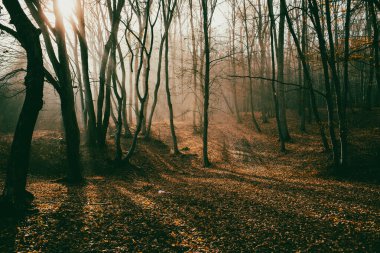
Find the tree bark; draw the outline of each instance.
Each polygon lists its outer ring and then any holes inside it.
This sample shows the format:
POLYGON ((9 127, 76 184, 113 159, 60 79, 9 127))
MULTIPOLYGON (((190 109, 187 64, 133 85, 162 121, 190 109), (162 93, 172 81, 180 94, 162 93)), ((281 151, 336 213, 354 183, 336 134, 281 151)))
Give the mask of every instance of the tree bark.
MULTIPOLYGON (((247 20, 247 14, 246 9, 245 2, 243 2, 243 8, 244 16, 243 18, 246 41, 247 60, 248 70, 248 75, 252 77, 252 55, 251 44, 249 41, 249 36, 247 20)), ((253 98, 253 85, 252 78, 249 78, 249 98, 250 102, 251 118, 254 125, 257 131, 257 132, 261 132, 261 130, 256 119, 254 112, 255 112, 253 98)))
POLYGON ((54 0, 53 4, 55 17, 56 41, 58 50, 59 66, 60 64, 59 78, 61 86, 61 89, 59 94, 61 99, 61 108, 63 121, 65 130, 66 144, 66 148, 68 163, 68 168, 67 181, 75 183, 83 180, 81 172, 80 153, 80 133, 76 116, 71 74, 67 52, 66 43, 66 34, 62 16, 58 7, 57 0, 54 0))
MULTIPOLYGON (((295 43, 300 60, 302 64, 304 74, 305 78, 304 82, 307 87, 308 88, 309 88, 312 107, 314 115, 314 116, 319 127, 319 129, 324 149, 327 151, 330 149, 329 146, 325 132, 325 129, 323 124, 320 118, 316 101, 312 80, 309 68, 309 66, 306 61, 305 54, 305 48, 304 51, 301 47, 298 39, 293 28, 292 22, 290 18, 289 13, 286 11, 285 13, 288 26, 290 32, 293 38, 294 43, 295 43)), ((303 39, 303 46, 305 46, 306 42, 304 36, 303 39)), ((285 0, 281 0, 281 4, 285 6, 285 0)))
POLYGON ((326 94, 326 100, 328 116, 328 120, 329 130, 332 147, 332 151, 334 164, 338 167, 339 163, 339 147, 338 142, 336 138, 334 123, 333 101, 332 94, 330 86, 330 77, 328 63, 328 57, 326 43, 324 36, 324 32, 321 25, 319 14, 318 5, 316 0, 309 0, 309 7, 312 19, 313 24, 316 31, 319 43, 319 47, 322 63, 324 78, 324 82, 326 94))
POLYGON ((210 52, 209 35, 208 26, 209 22, 208 17, 208 5, 207 0, 202 0, 203 25, 204 41, 205 65, 204 88, 204 95, 203 118, 203 163, 204 167, 209 167, 210 163, 208 157, 208 130, 209 120, 208 116, 209 102, 210 90, 209 92, 210 84, 210 52))
POLYGON ((197 81, 197 73, 198 63, 197 56, 196 41, 194 24, 193 11, 193 5, 192 0, 189 0, 190 14, 190 25, 191 29, 192 47, 192 72, 194 92, 193 111, 193 131, 195 132, 197 127, 196 120, 196 115, 198 100, 197 92, 198 88, 197 81))
POLYGON ((161 82, 161 76, 162 60, 163 48, 167 35, 166 33, 162 36, 159 49, 158 60, 157 75, 156 79, 156 83, 154 91, 153 103, 152 104, 150 113, 148 121, 146 134, 145 136, 146 138, 150 138, 151 134, 151 129, 153 118, 157 103, 158 99, 158 95, 159 89, 161 82))
MULTIPOLYGON (((232 67, 233 75, 237 75, 236 68, 236 53, 235 44, 236 36, 235 32, 236 26, 236 0, 232 0, 232 28, 231 32, 232 37, 231 42, 232 51, 231 55, 232 59, 232 67)), ((236 82, 235 78, 234 80, 233 78, 232 83, 233 98, 235 113, 237 122, 241 124, 241 120, 238 104, 236 82)))
POLYGON ((96 144, 96 119, 95 112, 92 95, 90 79, 89 74, 88 46, 87 42, 85 24, 84 13, 84 9, 81 4, 79 0, 77 0, 76 13, 77 18, 78 22, 78 31, 77 35, 79 40, 80 48, 83 79, 85 98, 85 104, 86 112, 88 116, 88 123, 86 119, 85 125, 87 125, 87 129, 86 140, 88 145, 92 146, 96 144))
POLYGON ((272 94, 275 106, 275 112, 277 127, 279 135, 280 143, 280 149, 281 153, 286 151, 285 141, 281 132, 280 120, 279 113, 279 103, 277 95, 276 87, 275 82, 275 50, 276 46, 275 39, 275 21, 273 11, 273 0, 267 0, 268 2, 268 8, 270 19, 270 32, 271 50, 272 80, 271 84, 272 88, 272 94))
POLYGON ((39 39, 40 32, 32 23, 28 18, 20 5, 19 1, 11 0, 3 0, 3 4, 11 17, 11 23, 16 27, 16 32, 12 34, 19 41, 26 52, 27 56, 27 73, 25 77, 26 94, 24 101, 15 131, 6 169, 6 177, 5 184, 2 195, 2 202, 6 205, 13 207, 23 209, 27 203, 32 200, 31 195, 26 192, 26 185, 30 156, 30 150, 33 132, 40 111, 43 105, 43 95, 44 73, 43 58, 40 40, 39 39))
MULTIPOLYGON (((284 82, 284 53, 285 31, 285 14, 286 10, 284 9, 283 5, 280 5, 280 9, 279 32, 278 37, 277 60, 277 68, 278 72, 277 74, 277 78, 279 82, 284 82)), ((284 141, 290 141, 290 136, 287 123, 286 111, 285 88, 284 84, 279 83, 277 90, 278 90, 279 110, 280 129, 283 137, 284 141)))

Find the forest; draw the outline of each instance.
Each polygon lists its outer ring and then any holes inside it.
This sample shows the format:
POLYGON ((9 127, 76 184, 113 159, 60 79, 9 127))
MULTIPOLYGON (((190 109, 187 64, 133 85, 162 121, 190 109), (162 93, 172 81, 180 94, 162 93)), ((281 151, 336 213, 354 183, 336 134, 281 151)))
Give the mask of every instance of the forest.
POLYGON ((380 245, 380 0, 1 0, 0 8, 0 252, 379 252, 380 245))

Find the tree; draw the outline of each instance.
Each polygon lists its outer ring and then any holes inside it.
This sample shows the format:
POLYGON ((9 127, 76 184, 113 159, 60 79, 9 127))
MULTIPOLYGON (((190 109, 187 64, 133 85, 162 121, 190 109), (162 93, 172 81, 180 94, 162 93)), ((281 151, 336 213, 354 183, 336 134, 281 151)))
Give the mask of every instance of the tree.
POLYGON ((197 125, 196 124, 196 113, 198 105, 198 100, 197 93, 198 87, 197 80, 198 62, 197 51, 196 40, 194 23, 193 8, 193 1, 189 0, 190 21, 191 34, 192 50, 192 77, 194 97, 193 104, 192 112, 193 112, 192 116, 193 126, 193 131, 196 132, 197 125))
MULTIPOLYGON (((249 40, 250 36, 248 29, 248 23, 247 18, 248 20, 247 13, 247 9, 244 0, 243 5, 243 12, 242 10, 243 23, 245 34, 245 40, 246 38, 245 45, 247 53, 247 54, 248 76, 252 77, 252 48, 254 40, 253 38, 251 43, 249 40)), ((249 78, 249 98, 250 102, 251 118, 253 123, 255 127, 258 132, 262 132, 259 126, 254 113, 255 109, 254 108, 253 89, 253 85, 252 78, 249 78)))
POLYGON ((122 10, 124 6, 125 0, 119 0, 116 5, 116 0, 112 4, 107 0, 107 7, 110 14, 111 28, 107 41, 104 47, 103 54, 101 60, 99 75, 99 94, 97 104, 97 142, 100 147, 104 147, 106 144, 106 136, 109 124, 110 111, 111 101, 111 85, 112 71, 114 71, 112 64, 112 58, 110 54, 113 47, 116 48, 117 38, 117 33, 119 29, 120 19, 122 10), (104 114, 103 111, 103 105, 104 107, 104 114))
MULTIPOLYGON (((237 20, 236 13, 237 15, 236 6, 236 0, 231 0, 232 14, 231 20, 232 24, 231 31, 231 51, 232 65, 232 69, 233 75, 237 75, 236 68, 236 50, 235 46, 236 36, 235 31, 236 33, 236 24, 237 20)), ((241 118, 238 105, 236 82, 236 79, 232 79, 232 91, 234 106, 235 111, 236 119, 238 123, 241 123, 241 118)))
POLYGON ((26 191, 27 174, 29 165, 30 151, 32 136, 39 112, 43 105, 43 95, 44 73, 42 50, 39 38, 40 32, 29 19, 20 5, 19 1, 9 0, 3 0, 3 3, 11 18, 11 22, 15 27, 16 31, 0 24, 0 29, 9 33, 17 39, 25 50, 27 55, 27 73, 25 77, 26 95, 18 121, 13 140, 7 166, 7 171, 5 183, 1 200, 5 206, 18 209, 24 209, 27 203, 32 200, 31 194, 26 191))
POLYGON ((271 50, 271 54, 272 76, 272 80, 271 84, 272 88, 272 93, 275 106, 275 111, 277 127, 279 135, 280 143, 280 148, 281 152, 285 152, 286 150, 285 144, 285 140, 281 130, 279 111, 280 110, 279 106, 279 102, 276 89, 275 82, 275 52, 276 44, 275 37, 276 39, 275 32, 275 21, 273 11, 273 0, 268 0, 268 9, 270 20, 270 32, 271 50))
POLYGON ((321 24, 321 20, 319 14, 318 4, 317 4, 316 0, 309 0, 309 8, 311 16, 311 19, 317 34, 319 47, 319 52, 321 56, 324 78, 324 82, 326 94, 326 100, 328 116, 328 121, 330 137, 331 142, 332 146, 332 151, 334 163, 337 167, 339 163, 339 150, 338 143, 336 137, 334 125, 333 106, 333 101, 332 94, 330 86, 330 79, 328 58, 326 43, 324 35, 321 24))
MULTIPOLYGON (((148 96, 149 86, 149 79, 151 60, 152 53, 153 49, 154 33, 153 33, 159 14, 152 18, 151 13, 152 1, 148 0, 144 6, 142 6, 144 19, 143 24, 143 32, 142 41, 131 29, 128 24, 126 27, 134 36, 137 39, 140 46, 139 55, 137 55, 139 62, 136 74, 135 87, 138 99, 140 103, 139 113, 138 115, 136 129, 134 133, 132 143, 128 151, 127 155, 124 159, 124 162, 129 163, 130 158, 132 157, 135 151, 137 144, 137 139, 140 132, 142 128, 143 120, 145 113, 144 109, 146 101, 148 96), (144 63, 145 58, 145 70, 144 87, 142 95, 139 88, 139 81, 144 63), (148 37, 148 33, 151 33, 149 47, 147 44, 148 37)), ((140 6, 138 2, 136 2, 136 6, 134 8, 139 10, 140 6)), ((158 10, 161 8, 159 6, 158 10)))
POLYGON ((180 152, 178 148, 177 139, 175 132, 174 119, 173 108, 171 98, 169 82, 169 61, 168 57, 169 53, 169 38, 168 40, 169 33, 169 29, 171 21, 173 17, 175 8, 176 8, 177 0, 172 1, 170 0, 166 3, 165 4, 165 0, 162 0, 163 18, 165 30, 166 37, 165 44, 165 83, 167 98, 167 100, 169 111, 170 129, 172 137, 173 144, 172 151, 175 154, 179 154, 180 152))
POLYGON ((88 45, 87 40, 85 23, 84 14, 84 1, 76 0, 76 7, 75 11, 78 23, 78 29, 75 30, 80 44, 81 61, 82 69, 82 75, 84 87, 85 99, 85 103, 86 113, 88 116, 88 123, 86 119, 85 125, 87 126, 87 141, 88 145, 93 146, 96 144, 96 119, 91 88, 90 78, 89 73, 88 45))
MULTIPOLYGON (((329 151, 329 146, 325 132, 324 126, 320 118, 316 101, 314 89, 309 67, 306 61, 305 54, 305 43, 306 45, 304 34, 302 40, 303 50, 301 47, 298 39, 295 33, 292 22, 289 15, 289 12, 286 10, 285 14, 288 25, 289 30, 293 38, 294 43, 295 43, 300 60, 302 65, 305 78, 304 82, 308 85, 304 88, 309 90, 314 116, 319 127, 321 137, 323 146, 326 151, 329 151)), ((286 6, 285 0, 281 0, 281 5, 286 6)), ((302 21, 306 23, 306 20, 302 21)))
POLYGON ((26 4, 33 18, 36 22, 41 30, 44 40, 47 54, 58 80, 56 80, 50 72, 46 68, 44 69, 45 77, 53 86, 56 90, 61 100, 61 110, 65 132, 67 158, 68 162, 68 171, 66 180, 73 183, 77 183, 82 181, 80 155, 80 133, 76 116, 75 109, 71 72, 69 64, 69 57, 67 53, 66 42, 66 32, 62 15, 60 12, 58 5, 57 0, 53 2, 53 9, 55 17, 55 27, 53 28, 45 14, 39 1, 26 0, 26 4), (50 31, 54 29, 54 38, 58 53, 57 57, 52 41, 50 31))
POLYGON ((204 49, 205 69, 203 91, 204 100, 203 109, 203 166, 208 168, 211 164, 208 158, 208 134, 209 116, 208 116, 210 92, 210 56, 209 27, 211 24, 212 19, 212 15, 214 11, 217 0, 213 0, 210 7, 211 11, 208 8, 208 0, 202 0, 203 27, 204 41, 204 49), (209 21, 209 11, 212 14, 209 21))
POLYGON ((283 84, 284 80, 284 54, 285 32, 285 14, 286 10, 285 10, 283 5, 280 5, 280 13, 278 41, 276 56, 277 56, 277 79, 279 82, 277 90, 278 90, 279 110, 280 132, 284 141, 290 141, 290 136, 287 123, 286 110, 285 89, 285 85, 283 84))

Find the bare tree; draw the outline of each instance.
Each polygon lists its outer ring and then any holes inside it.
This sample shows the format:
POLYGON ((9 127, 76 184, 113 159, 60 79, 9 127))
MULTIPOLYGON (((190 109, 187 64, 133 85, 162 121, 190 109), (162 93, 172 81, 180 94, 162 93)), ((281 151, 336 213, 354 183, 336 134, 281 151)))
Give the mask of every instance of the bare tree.
POLYGON ((3 0, 3 3, 11 18, 11 23, 15 26, 15 30, 0 24, 0 29, 9 33, 17 39, 25 50, 27 55, 27 73, 25 77, 26 94, 14 135, 9 158, 8 159, 6 179, 1 199, 3 205, 1 209, 5 207, 19 209, 24 209, 26 205, 32 200, 32 195, 26 191, 27 174, 29 165, 31 141, 35 125, 40 111, 43 105, 43 94, 44 74, 43 59, 41 45, 39 38, 40 33, 27 16, 20 5, 19 1, 9 0, 3 0))
POLYGON ((203 91, 204 100, 203 107, 203 166, 208 168, 211 164, 208 158, 208 133, 209 117, 208 115, 209 111, 210 85, 210 53, 209 28, 211 25, 212 17, 216 6, 217 0, 211 0, 210 11, 209 9, 208 0, 201 0, 202 8, 203 23, 204 45, 204 51, 205 67, 203 91))
POLYGON ((173 144, 172 149, 173 154, 179 154, 180 152, 178 148, 177 139, 175 132, 174 120, 174 116, 170 90, 169 79, 169 36, 169 31, 171 20, 172 20, 177 3, 177 0, 168 0, 166 4, 164 0, 162 0, 163 21, 164 21, 165 32, 167 36, 165 42, 165 83, 167 98, 167 100, 169 111, 170 129, 172 137, 173 144))

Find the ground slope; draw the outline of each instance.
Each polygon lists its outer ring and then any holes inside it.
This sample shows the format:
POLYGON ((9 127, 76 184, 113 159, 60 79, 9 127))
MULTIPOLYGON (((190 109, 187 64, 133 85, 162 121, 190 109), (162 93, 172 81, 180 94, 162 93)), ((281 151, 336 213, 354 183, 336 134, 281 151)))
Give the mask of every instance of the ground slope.
MULTIPOLYGON (((60 172, 64 159, 61 154, 64 147, 58 133, 38 132, 34 144, 30 178, 28 188, 36 195, 35 206, 40 212, 21 219, 2 219, 0 223, 0 252, 140 252, 249 252, 314 251, 375 252, 380 248, 380 188, 378 184, 342 180, 331 176, 320 175, 324 165, 328 162, 328 154, 322 153, 317 135, 311 128, 308 135, 302 134, 293 129, 293 142, 288 145, 288 154, 278 153, 278 143, 271 125, 264 127, 264 134, 253 133, 249 125, 223 124, 215 120, 210 140, 212 167, 208 169, 200 167, 200 136, 193 136, 191 126, 182 123, 178 124, 179 140, 184 156, 172 156, 164 143, 170 143, 166 125, 162 123, 156 125, 155 137, 164 142, 140 140, 137 156, 132 160, 136 167, 114 167, 112 163, 98 156, 92 156, 84 149, 83 156, 88 183, 80 187, 70 187, 52 182, 51 178, 60 172)), ((360 141, 378 143, 379 133, 375 126, 362 132, 356 132, 360 140, 352 140, 353 145, 363 146, 360 141)), ((0 150, 2 162, 10 139, 3 136, 0 150)), ((372 157, 374 150, 363 148, 372 157)), ((113 154, 110 148, 108 156, 113 154)))

